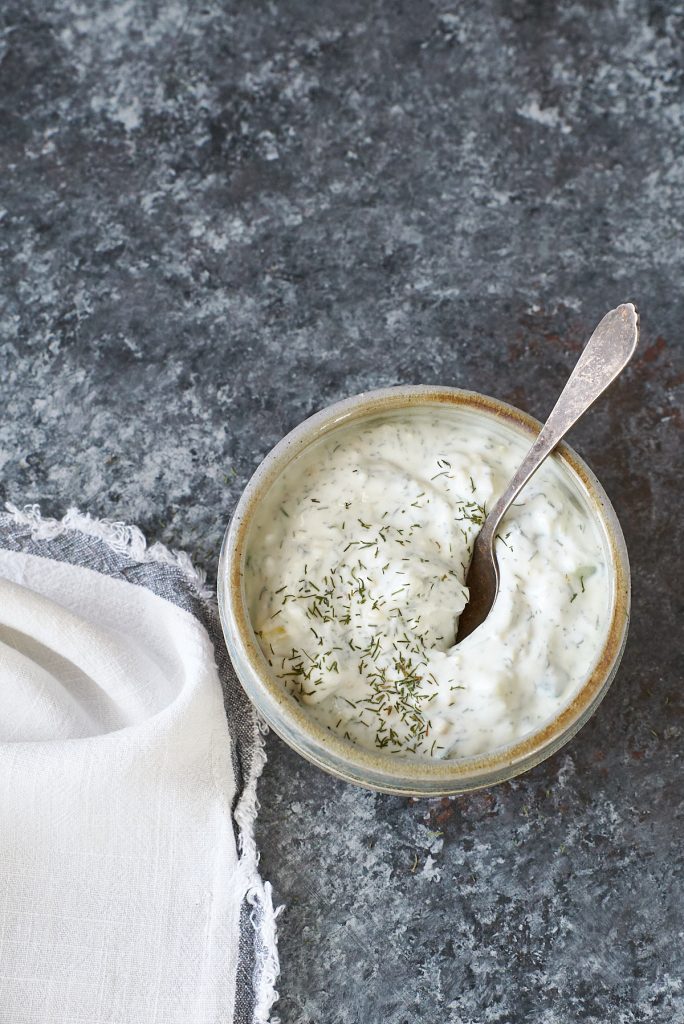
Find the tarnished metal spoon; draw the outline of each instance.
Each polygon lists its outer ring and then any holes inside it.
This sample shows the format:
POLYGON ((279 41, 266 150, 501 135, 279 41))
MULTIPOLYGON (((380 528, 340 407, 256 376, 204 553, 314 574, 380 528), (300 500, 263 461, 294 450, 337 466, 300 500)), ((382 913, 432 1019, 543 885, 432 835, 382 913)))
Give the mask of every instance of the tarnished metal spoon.
POLYGON ((599 323, 585 347, 565 387, 542 429, 504 492, 488 514, 476 539, 465 583, 469 590, 469 600, 459 619, 456 641, 460 642, 473 632, 487 617, 494 603, 499 588, 499 572, 494 543, 501 521, 523 487, 569 430, 621 372, 634 354, 639 336, 639 316, 634 304, 626 303, 607 313, 599 323))

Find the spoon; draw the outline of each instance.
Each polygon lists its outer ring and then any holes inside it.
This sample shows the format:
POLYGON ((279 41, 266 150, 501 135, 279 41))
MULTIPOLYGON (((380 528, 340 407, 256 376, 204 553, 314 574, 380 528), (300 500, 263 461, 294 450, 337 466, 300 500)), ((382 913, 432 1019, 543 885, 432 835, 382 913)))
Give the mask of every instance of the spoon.
POLYGON ((499 571, 494 542, 501 521, 523 487, 570 429, 616 378, 633 356, 639 338, 639 316, 633 303, 625 303, 607 313, 596 327, 545 424, 505 490, 488 514, 475 541, 472 558, 465 582, 470 594, 469 600, 459 618, 456 642, 460 642, 472 633, 487 617, 495 601, 499 586, 499 571))

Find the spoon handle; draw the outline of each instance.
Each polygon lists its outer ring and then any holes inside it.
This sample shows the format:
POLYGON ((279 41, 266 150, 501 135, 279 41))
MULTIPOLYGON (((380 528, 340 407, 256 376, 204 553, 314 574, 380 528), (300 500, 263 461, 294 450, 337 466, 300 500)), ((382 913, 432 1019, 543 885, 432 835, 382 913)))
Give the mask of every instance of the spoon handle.
POLYGON ((480 534, 481 538, 493 537, 503 516, 524 485, 570 429, 622 371, 634 354, 638 339, 638 313, 633 303, 626 303, 607 313, 599 323, 586 345, 573 371, 546 422, 506 489, 488 514, 480 534))

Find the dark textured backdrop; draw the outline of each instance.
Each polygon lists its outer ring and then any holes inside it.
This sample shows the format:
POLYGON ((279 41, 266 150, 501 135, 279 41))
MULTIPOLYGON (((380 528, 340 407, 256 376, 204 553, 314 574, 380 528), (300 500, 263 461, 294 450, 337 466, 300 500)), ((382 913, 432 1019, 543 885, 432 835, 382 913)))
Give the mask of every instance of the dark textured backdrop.
POLYGON ((522 1024, 684 1022, 682 564, 681 404, 684 181, 684 8, 671 3, 415 2, 343 0, 217 3, 6 0, 0 9, 1 466, 4 497, 59 514, 69 505, 140 524, 149 537, 188 549, 213 574, 222 532, 243 485, 264 453, 295 423, 328 402, 369 387, 403 382, 452 383, 497 395, 543 417, 589 332, 604 310, 631 297, 641 305, 643 332, 639 358, 571 440, 601 477, 622 519, 634 565, 634 619, 622 670, 597 716, 566 749, 518 781, 470 796, 429 803, 374 795, 331 780, 270 737, 259 830, 264 870, 287 909, 281 920, 281 1016, 285 1024, 522 1024))

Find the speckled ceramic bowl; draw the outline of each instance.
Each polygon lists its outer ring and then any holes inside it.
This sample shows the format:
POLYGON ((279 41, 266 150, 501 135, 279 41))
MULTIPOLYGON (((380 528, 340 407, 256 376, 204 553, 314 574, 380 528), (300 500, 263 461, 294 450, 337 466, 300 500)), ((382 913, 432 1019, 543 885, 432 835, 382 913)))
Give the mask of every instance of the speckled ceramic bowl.
POLYGON ((513 744, 481 755, 445 761, 364 749, 323 727, 288 693, 270 671, 251 626, 245 597, 244 569, 253 513, 276 478, 295 457, 323 436, 360 420, 416 407, 443 408, 446 415, 490 420, 490 428, 530 442, 540 429, 540 424, 528 415, 500 401, 476 393, 449 388, 414 386, 366 392, 325 409, 296 427, 265 458, 246 487, 225 536, 220 559, 218 590, 221 618, 227 646, 242 685, 266 722, 294 749, 324 770, 351 782, 388 793, 431 796, 451 794, 494 784, 530 769, 568 741, 594 712, 614 677, 623 652, 629 622, 630 580, 627 552, 618 519, 598 480, 568 445, 561 444, 553 456, 578 499, 595 519, 602 535, 608 565, 612 568, 610 618, 606 638, 592 669, 566 707, 542 727, 513 744))

